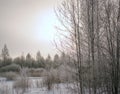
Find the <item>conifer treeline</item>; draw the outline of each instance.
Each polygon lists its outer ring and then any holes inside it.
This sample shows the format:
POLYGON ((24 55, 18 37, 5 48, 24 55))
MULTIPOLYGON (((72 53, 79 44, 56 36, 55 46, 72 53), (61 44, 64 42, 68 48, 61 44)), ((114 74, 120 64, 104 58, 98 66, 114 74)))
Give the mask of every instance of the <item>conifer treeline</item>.
POLYGON ((30 68, 44 68, 48 69, 48 68, 50 69, 51 67, 56 68, 60 65, 61 65, 63 61, 65 58, 66 57, 68 57, 68 55, 67 55, 63 52, 60 56, 57 54, 56 53, 54 57, 53 60, 49 54, 48 54, 47 58, 44 58, 41 54, 39 50, 36 54, 36 56, 34 59, 30 53, 29 52, 26 56, 22 55, 15 58, 11 58, 10 53, 9 55, 9 51, 6 44, 5 46, 4 44, 4 48, 2 49, 0 63, 0 72, 15 71, 19 71, 19 68, 25 67, 30 68))

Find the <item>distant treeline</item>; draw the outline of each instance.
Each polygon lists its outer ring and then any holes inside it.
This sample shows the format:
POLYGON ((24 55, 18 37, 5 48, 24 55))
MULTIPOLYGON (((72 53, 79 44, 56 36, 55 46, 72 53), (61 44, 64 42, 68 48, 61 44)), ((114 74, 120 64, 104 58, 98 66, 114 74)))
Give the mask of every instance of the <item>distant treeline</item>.
POLYGON ((21 56, 14 58, 14 59, 10 57, 9 51, 7 47, 7 45, 4 45, 3 49, 2 50, 0 62, 0 72, 6 72, 10 71, 15 72, 13 71, 18 72, 20 69, 21 68, 25 67, 30 68, 41 68, 50 69, 50 67, 56 68, 60 65, 65 61, 65 59, 69 58, 69 56, 64 53, 63 52, 60 56, 57 54, 54 56, 53 61, 50 55, 48 54, 47 58, 44 58, 41 54, 39 50, 36 54, 36 58, 33 58, 31 54, 29 52, 26 56, 22 55, 21 56))

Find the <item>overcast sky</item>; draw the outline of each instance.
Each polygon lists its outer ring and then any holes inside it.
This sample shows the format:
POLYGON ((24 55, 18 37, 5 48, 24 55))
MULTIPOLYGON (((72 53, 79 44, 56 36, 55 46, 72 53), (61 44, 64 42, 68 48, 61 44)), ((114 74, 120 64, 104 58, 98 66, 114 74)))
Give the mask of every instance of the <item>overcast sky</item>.
POLYGON ((12 57, 16 57, 21 55, 23 53, 26 55, 28 52, 34 55, 34 57, 36 53, 39 49, 40 50, 42 55, 45 57, 49 54, 54 55, 56 52, 54 45, 52 43, 56 33, 55 25, 57 25, 57 18, 55 17, 54 8, 57 3, 57 0, 0 0, 0 49, 2 49, 4 44, 7 44, 7 46, 10 52, 10 54, 12 57))

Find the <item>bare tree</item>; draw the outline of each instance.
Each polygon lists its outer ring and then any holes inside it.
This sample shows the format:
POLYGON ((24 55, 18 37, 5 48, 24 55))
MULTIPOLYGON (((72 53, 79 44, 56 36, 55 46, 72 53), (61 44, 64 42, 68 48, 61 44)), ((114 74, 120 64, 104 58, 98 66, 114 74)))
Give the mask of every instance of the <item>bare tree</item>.
POLYGON ((67 46, 65 47, 69 48, 69 51, 74 52, 71 54, 74 54, 75 58, 75 63, 78 80, 78 92, 79 94, 83 94, 86 89, 88 88, 89 90, 89 94, 95 94, 104 92, 108 94, 118 94, 119 92, 119 69, 120 47, 119 48, 120 42, 120 36, 119 32, 120 28, 119 24, 120 24, 119 20, 120 12, 120 1, 118 0, 68 0, 70 1, 65 0, 62 4, 58 11, 57 15, 64 28, 64 30, 63 31, 68 33, 69 34, 65 35, 66 40, 68 40, 66 44, 67 46))

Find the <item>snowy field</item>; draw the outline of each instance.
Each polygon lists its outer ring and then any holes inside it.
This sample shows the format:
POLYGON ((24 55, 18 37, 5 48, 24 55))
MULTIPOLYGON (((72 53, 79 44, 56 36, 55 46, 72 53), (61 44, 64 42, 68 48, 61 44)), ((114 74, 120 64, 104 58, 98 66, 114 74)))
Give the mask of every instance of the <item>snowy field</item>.
POLYGON ((14 81, 10 81, 0 82, 0 94, 74 94, 71 89, 73 86, 74 85, 69 86, 71 85, 65 84, 58 84, 54 85, 52 89, 51 90, 47 90, 47 89, 44 85, 43 87, 42 81, 43 83, 43 78, 41 77, 42 78, 33 77, 29 77, 29 82, 31 83, 29 88, 23 93, 21 93, 20 89, 17 90, 13 89, 13 87, 14 81))

